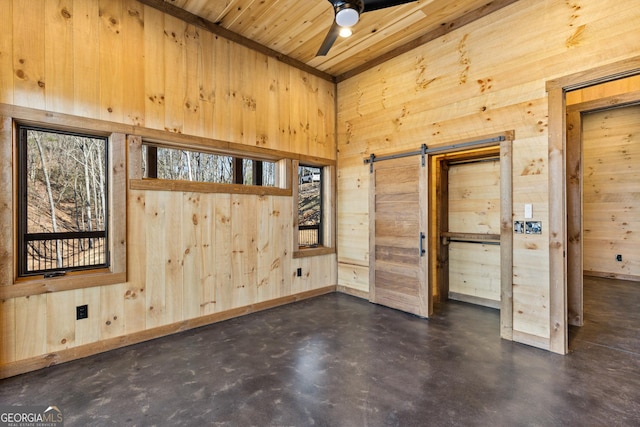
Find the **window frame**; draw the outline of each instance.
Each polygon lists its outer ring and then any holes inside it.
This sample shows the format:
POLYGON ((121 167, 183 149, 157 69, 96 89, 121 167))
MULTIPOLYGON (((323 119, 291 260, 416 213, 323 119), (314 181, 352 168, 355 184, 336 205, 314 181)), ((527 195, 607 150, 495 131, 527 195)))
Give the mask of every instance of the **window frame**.
MULTIPOLYGON (((55 268, 32 271, 28 271, 26 256, 27 241, 24 237, 29 234, 56 235, 54 234, 83 235, 88 234, 82 231, 58 233, 51 232, 37 233, 28 233, 28 211, 29 205, 27 187, 27 143, 29 130, 51 134, 76 136, 103 140, 105 145, 103 171, 105 175, 105 190, 108 202, 111 190, 109 183, 109 153, 110 145, 108 136, 91 133, 53 129, 49 127, 36 126, 15 122, 16 147, 19 161, 17 166, 18 174, 18 201, 17 205, 19 222, 17 224, 18 233, 17 246, 17 278, 23 278, 41 276, 46 278, 64 275, 78 271, 109 271, 111 258, 109 227, 110 207, 107 201, 105 208, 105 229, 99 233, 105 236, 105 259, 103 263, 91 265, 63 268, 55 268)), ((91 232, 91 234, 97 234, 98 232, 91 232)))
POLYGON ((292 193, 293 237, 293 259, 299 258, 332 254, 336 252, 335 245, 335 189, 336 185, 335 170, 335 164, 323 163, 313 159, 303 159, 293 160, 292 170, 295 172, 295 179, 292 179, 292 193), (299 244, 299 222, 298 203, 300 179, 298 173, 300 165, 305 166, 321 168, 320 178, 321 180, 321 230, 318 231, 322 236, 322 244, 315 247, 301 247, 299 244))
POLYGON ((246 153, 241 150, 222 150, 199 144, 195 137, 193 143, 187 146, 179 142, 175 142, 152 140, 138 136, 129 135, 129 188, 135 190, 177 191, 186 192, 245 194, 252 194, 264 196, 291 196, 291 159, 276 155, 253 155, 248 149, 246 153), (142 176, 142 151, 144 145, 178 150, 195 151, 210 154, 228 156, 233 157, 233 166, 234 183, 220 183, 164 179, 160 178, 147 178, 142 176), (255 173, 258 169, 257 164, 263 161, 275 162, 276 175, 274 180, 276 186, 262 186, 260 180, 255 180, 255 173), (242 169, 238 175, 238 166, 242 166, 244 159, 253 160, 254 176, 254 182, 247 184, 243 183, 242 169))
POLYGON ((0 253, 6 254, 0 260, 0 300, 25 296, 122 283, 127 282, 126 261, 127 234, 126 225, 126 157, 125 134, 112 132, 99 121, 90 119, 81 119, 24 108, 12 108, 0 110, 0 142, 3 158, 11 159, 11 163, 0 176, 0 183, 13 190, 0 193, 0 217, 3 223, 0 229, 0 253), (20 213, 19 204, 21 166, 19 156, 18 126, 37 128, 41 130, 94 136, 107 138, 107 185, 109 189, 107 200, 107 215, 108 250, 110 254, 110 265, 106 267, 91 268, 71 271, 52 277, 46 277, 43 273, 25 276, 20 275, 19 229, 20 213))

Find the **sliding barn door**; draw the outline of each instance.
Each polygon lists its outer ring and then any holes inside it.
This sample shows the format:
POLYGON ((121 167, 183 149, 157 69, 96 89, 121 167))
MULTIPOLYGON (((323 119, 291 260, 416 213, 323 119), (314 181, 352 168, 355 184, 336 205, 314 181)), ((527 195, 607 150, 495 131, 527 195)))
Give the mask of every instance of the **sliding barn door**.
POLYGON ((397 309, 427 318, 432 311, 432 303, 428 285, 427 228, 427 167, 422 165, 422 156, 413 156, 382 161, 374 163, 370 189, 370 298, 371 302, 397 309))

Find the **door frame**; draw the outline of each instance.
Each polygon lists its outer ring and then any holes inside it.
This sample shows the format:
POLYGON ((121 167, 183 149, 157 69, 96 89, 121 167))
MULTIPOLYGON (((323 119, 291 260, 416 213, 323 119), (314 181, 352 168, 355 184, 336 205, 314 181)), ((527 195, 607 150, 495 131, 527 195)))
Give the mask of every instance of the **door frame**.
POLYGON ((501 273, 500 336, 505 339, 513 341, 513 200, 512 145, 515 134, 514 130, 494 135, 485 138, 503 137, 499 143, 469 145, 464 141, 458 141, 449 148, 444 148, 436 154, 429 154, 429 203, 431 207, 429 213, 429 288, 432 294, 436 292, 442 298, 448 287, 447 271, 448 267, 448 248, 440 237, 440 232, 446 224, 448 213, 447 205, 448 195, 444 189, 447 176, 445 164, 450 160, 477 159, 498 154, 500 158, 500 266, 501 273))
POLYGON ((622 78, 640 74, 640 55, 631 58, 555 79, 546 82, 546 89, 548 96, 548 124, 549 210, 549 280, 550 324, 549 351, 561 354, 568 354, 568 320, 567 245, 567 180, 566 168, 567 156, 566 152, 567 144, 566 92, 587 87, 622 78))

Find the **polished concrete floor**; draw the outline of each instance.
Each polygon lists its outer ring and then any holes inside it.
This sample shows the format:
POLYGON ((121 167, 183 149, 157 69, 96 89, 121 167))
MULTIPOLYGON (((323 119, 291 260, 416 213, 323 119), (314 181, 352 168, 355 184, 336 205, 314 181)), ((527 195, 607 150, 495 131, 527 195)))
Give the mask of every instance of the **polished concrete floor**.
POLYGON ((0 405, 56 405, 63 411, 66 426, 211 426, 640 426, 640 283, 587 280, 585 287, 587 297, 586 326, 571 330, 571 353, 566 357, 499 339, 499 312, 454 301, 439 306, 433 319, 424 320, 339 293, 324 296, 0 381, 0 405))

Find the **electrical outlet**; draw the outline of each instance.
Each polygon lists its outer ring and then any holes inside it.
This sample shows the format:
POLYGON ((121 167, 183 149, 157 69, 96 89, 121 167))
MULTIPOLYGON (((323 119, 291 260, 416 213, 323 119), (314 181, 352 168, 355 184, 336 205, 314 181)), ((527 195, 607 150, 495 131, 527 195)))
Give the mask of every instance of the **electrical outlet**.
POLYGON ((302 268, 297 268, 297 277, 301 277, 302 275, 302 268))
POLYGON ((76 307, 76 319, 79 320, 88 318, 88 305, 82 305, 76 307))
POLYGON ((616 257, 616 261, 621 262, 622 262, 622 256, 621 254, 617 254, 616 257))

